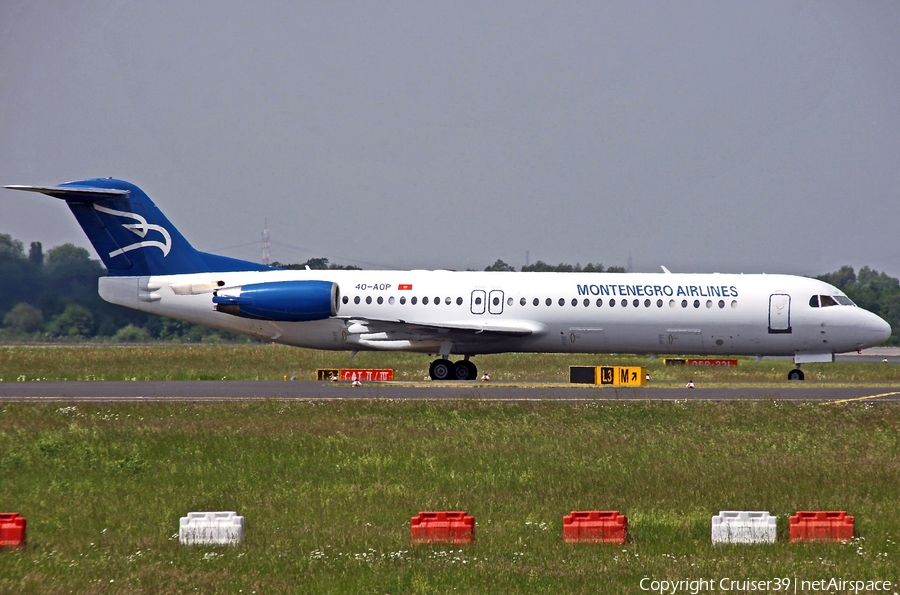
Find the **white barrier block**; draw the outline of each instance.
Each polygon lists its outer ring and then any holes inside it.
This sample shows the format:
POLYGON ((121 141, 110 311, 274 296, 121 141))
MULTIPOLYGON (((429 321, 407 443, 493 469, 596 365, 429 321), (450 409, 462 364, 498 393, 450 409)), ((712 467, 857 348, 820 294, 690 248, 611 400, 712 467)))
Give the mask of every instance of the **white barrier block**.
POLYGON ((180 517, 179 540, 182 545, 237 545, 243 542, 243 534, 244 516, 238 516, 235 511, 225 511, 221 512, 189 512, 187 517, 180 517))
POLYGON ((711 531, 712 543, 775 543, 777 533, 776 518, 767 511, 720 511, 718 515, 712 517, 711 531))

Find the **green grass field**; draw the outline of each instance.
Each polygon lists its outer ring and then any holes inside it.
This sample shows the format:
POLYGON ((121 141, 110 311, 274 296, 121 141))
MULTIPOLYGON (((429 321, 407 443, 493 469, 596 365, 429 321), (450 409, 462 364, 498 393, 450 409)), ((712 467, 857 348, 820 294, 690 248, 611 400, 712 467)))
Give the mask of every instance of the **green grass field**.
MULTIPOLYGON (((683 403, 493 403, 457 400, 404 402, 269 402, 210 404, 0 405, 0 512, 18 512, 28 519, 28 547, 0 552, 0 593, 318 592, 337 593, 531 592, 641 593, 640 580, 770 580, 781 577, 810 581, 833 578, 900 582, 900 405, 876 402, 825 405, 772 402, 683 403), (720 510, 768 510, 779 517, 779 541, 771 546, 711 546, 709 518, 720 510), (176 537, 179 517, 198 510, 234 510, 245 517, 246 542, 238 547, 181 547, 176 537), (409 544, 409 518, 424 510, 465 510, 476 517, 476 543, 463 546, 409 544), (625 546, 563 543, 562 516, 583 509, 618 510, 628 516, 631 540, 625 546), (857 537, 849 543, 788 544, 787 517, 798 510, 846 510, 856 517, 857 537)), ((27 356, 48 370, 37 372, 3 350, 2 375, 70 379, 91 369, 116 380, 116 365, 134 365, 141 375, 184 377, 204 363, 193 347, 133 348, 130 358, 108 363, 92 348, 55 353, 55 368, 35 354, 27 356)), ((310 352, 245 346, 206 363, 207 369, 231 378, 246 377, 273 378, 333 364, 310 352)), ((537 379, 554 365, 523 357, 537 379)), ((353 365, 403 369, 401 364, 361 363, 362 353, 353 365)), ((416 375, 421 356, 402 359, 416 375)))
MULTIPOLYGON (((397 381, 427 381, 430 357, 423 354, 363 352, 351 360, 346 352, 332 352, 302 349, 278 345, 240 343, 212 345, 163 344, 146 346, 0 346, 0 382, 78 380, 278 380, 295 375, 299 380, 315 380, 317 368, 393 368, 397 381)), ((606 355, 525 354, 512 353, 474 357, 480 371, 488 371, 495 382, 568 382, 568 366, 573 365, 622 365, 647 367, 654 381, 749 382, 786 382, 787 373, 795 366, 789 361, 767 360, 755 364, 754 358, 739 358, 739 366, 732 368, 702 368, 664 365, 662 357, 649 362, 647 356, 606 355)), ((900 365, 835 363, 831 364, 807 364, 802 367, 808 380, 855 382, 900 380, 900 365)))

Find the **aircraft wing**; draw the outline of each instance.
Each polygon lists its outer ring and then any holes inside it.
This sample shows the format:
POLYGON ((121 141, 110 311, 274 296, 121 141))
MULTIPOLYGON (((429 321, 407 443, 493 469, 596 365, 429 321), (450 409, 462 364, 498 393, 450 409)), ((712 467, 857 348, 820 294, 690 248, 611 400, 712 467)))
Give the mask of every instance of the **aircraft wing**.
POLYGON ((451 321, 439 323, 426 323, 396 319, 379 319, 355 316, 351 317, 337 317, 345 321, 348 342, 375 349, 393 350, 400 348, 401 342, 406 347, 430 343, 488 341, 519 338, 542 333, 545 329, 544 325, 533 321, 519 320, 499 321, 451 321))

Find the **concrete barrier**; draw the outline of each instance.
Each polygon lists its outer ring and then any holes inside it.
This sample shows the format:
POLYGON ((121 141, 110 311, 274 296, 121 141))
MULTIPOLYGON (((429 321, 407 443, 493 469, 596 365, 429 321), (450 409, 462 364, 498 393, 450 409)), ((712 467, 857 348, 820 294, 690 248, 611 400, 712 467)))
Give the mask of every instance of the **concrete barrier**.
POLYGON ((725 543, 774 543, 777 537, 776 518, 767 511, 720 511, 718 515, 713 516, 711 526, 712 544, 725 543))
POLYGON ((187 516, 180 519, 179 540, 182 545, 237 545, 243 542, 244 534, 244 516, 238 516, 234 511, 218 512, 189 512, 187 516))

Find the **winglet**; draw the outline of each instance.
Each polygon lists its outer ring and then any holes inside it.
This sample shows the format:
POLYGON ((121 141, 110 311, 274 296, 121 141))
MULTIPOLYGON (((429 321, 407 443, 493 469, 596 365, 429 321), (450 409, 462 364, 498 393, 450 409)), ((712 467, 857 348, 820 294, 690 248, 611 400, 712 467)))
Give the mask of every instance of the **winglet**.
POLYGON ((661 265, 660 264, 661 268, 665 274, 671 274, 671 271, 666 268, 665 266, 661 265))

